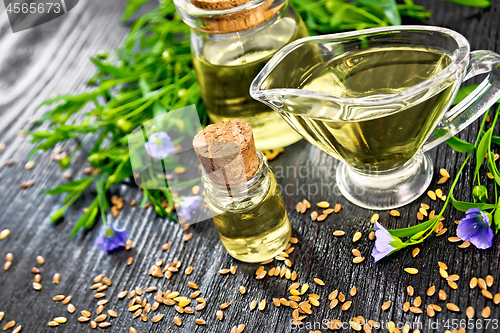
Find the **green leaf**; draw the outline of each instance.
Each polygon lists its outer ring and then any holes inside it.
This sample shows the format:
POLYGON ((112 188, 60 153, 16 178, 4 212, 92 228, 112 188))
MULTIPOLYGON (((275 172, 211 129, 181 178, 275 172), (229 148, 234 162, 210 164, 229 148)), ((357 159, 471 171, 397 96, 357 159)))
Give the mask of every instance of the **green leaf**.
POLYGON ((494 154, 490 151, 492 150, 488 150, 487 162, 487 166, 490 172, 493 176, 495 181, 499 186, 500 184, 500 173, 497 168, 496 163, 495 165, 494 154))
POLYGON ((471 208, 477 208, 483 210, 483 211, 489 209, 494 209, 498 207, 494 204, 480 203, 475 203, 459 201, 454 198, 453 195, 450 195, 450 198, 453 205, 457 210, 464 212, 471 208))
POLYGON ((443 1, 455 3, 464 6, 473 7, 486 8, 491 6, 491 5, 490 1, 486 0, 443 0, 443 1))
POLYGON ((446 140, 446 143, 453 149, 458 152, 463 153, 471 151, 476 147, 474 145, 470 143, 460 139, 454 136, 446 140))
POLYGON ((136 13, 139 8, 143 5, 149 1, 150 0, 129 0, 127 4, 126 8, 120 20, 122 23, 126 21, 135 13, 136 13))
POLYGON ((94 177, 88 177, 72 181, 55 187, 49 190, 42 190, 41 192, 45 194, 54 195, 62 194, 65 193, 76 192, 80 190, 89 186, 92 181, 93 181, 94 177))
POLYGON ((137 74, 134 73, 122 68, 116 67, 110 64, 101 62, 99 59, 95 58, 91 58, 91 60, 95 65, 97 67, 105 74, 109 74, 116 78, 127 78, 136 76, 137 74))
POLYGON ((82 228, 90 221, 95 221, 98 211, 98 198, 96 198, 88 208, 87 212, 84 213, 79 219, 71 232, 69 236, 69 238, 71 238, 82 228))
POLYGON ((491 142, 496 144, 499 145, 500 145, 500 137, 496 136, 492 136, 491 141, 491 142))
POLYGON ((471 85, 461 88, 457 93, 452 103, 453 106, 460 103, 463 100, 474 90, 479 86, 476 83, 475 85, 471 85))
POLYGON ((490 128, 484 135, 481 139, 481 140, 478 146, 476 154, 476 161, 475 176, 478 175, 481 166, 486 156, 487 151, 491 144, 491 139, 493 128, 490 128))
POLYGON ((391 235, 394 236, 403 238, 404 237, 411 237, 417 233, 427 230, 438 218, 439 217, 435 217, 427 221, 416 225, 411 227, 399 229, 388 230, 391 235))
POLYGON ((494 223, 495 233, 498 233, 498 230, 500 230, 500 209, 496 208, 495 211, 493 219, 494 219, 494 223))

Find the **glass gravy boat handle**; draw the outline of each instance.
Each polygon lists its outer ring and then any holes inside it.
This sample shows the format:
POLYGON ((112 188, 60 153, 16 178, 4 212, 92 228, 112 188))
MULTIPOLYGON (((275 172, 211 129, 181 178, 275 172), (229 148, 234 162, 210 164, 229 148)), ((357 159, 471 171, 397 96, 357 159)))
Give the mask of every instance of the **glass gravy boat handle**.
POLYGON ((490 51, 479 50, 471 52, 469 66, 463 82, 471 78, 480 74, 489 73, 488 77, 471 93, 465 99, 444 114, 442 121, 442 125, 435 129, 428 142, 423 145, 422 149, 424 152, 433 148, 456 134, 465 128, 487 111, 494 103, 500 99, 500 55, 490 51))

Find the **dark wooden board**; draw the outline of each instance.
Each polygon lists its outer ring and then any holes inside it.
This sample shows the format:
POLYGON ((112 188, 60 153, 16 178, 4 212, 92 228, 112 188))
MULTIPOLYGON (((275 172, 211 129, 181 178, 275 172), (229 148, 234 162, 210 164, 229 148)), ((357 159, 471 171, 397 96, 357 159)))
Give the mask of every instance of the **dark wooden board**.
MULTIPOLYGON (((2 6, 0 19, 0 142, 7 144, 0 156, 0 229, 9 228, 12 234, 0 242, 0 264, 9 251, 15 256, 9 271, 0 270, 0 311, 7 313, 0 326, 12 319, 23 326, 23 332, 89 332, 91 327, 77 322, 80 310, 89 309, 95 317, 96 301, 90 288, 93 277, 101 273, 111 278, 113 283, 106 293, 107 309, 114 309, 118 314, 108 331, 125 333, 132 324, 139 332, 229 332, 234 325, 245 323, 247 332, 309 332, 309 329, 294 330, 290 327, 291 309, 274 307, 272 297, 287 297, 291 282, 274 277, 256 281, 253 274, 258 266, 237 262, 226 253, 211 222, 200 223, 190 227, 195 236, 188 242, 181 240, 184 233, 178 224, 157 218, 153 210, 131 207, 129 202, 143 198, 139 190, 124 184, 112 189, 124 199, 125 205, 118 218, 107 217, 115 227, 126 227, 135 243, 132 250, 109 255, 94 245, 100 225, 71 239, 67 238, 83 207, 91 202, 94 193, 88 192, 65 215, 64 221, 54 226, 46 217, 59 203, 61 198, 42 195, 40 191, 64 182, 62 172, 50 158, 50 153, 35 155, 35 169, 25 170, 26 157, 32 147, 27 138, 16 135, 19 130, 28 128, 27 119, 43 112, 35 107, 45 99, 63 93, 76 93, 86 90, 84 83, 95 72, 88 58, 101 49, 112 50, 118 48, 128 29, 118 23, 125 1, 83 1, 67 15, 36 28, 13 35, 2 6), (191 280, 197 283, 208 303, 203 311, 194 315, 180 315, 184 323, 180 329, 173 324, 174 308, 163 306, 157 311, 166 315, 159 324, 144 323, 127 311, 127 300, 117 300, 118 293, 138 286, 177 290, 184 296, 191 292, 186 283, 191 280), (179 272, 170 280, 153 278, 147 275, 148 268, 159 258, 166 261, 181 260, 183 269, 192 264, 195 269, 190 278, 179 272), (30 270, 36 263, 37 255, 45 256, 46 262, 41 268, 43 290, 35 291, 31 286, 34 277, 30 270), (63 305, 52 300, 55 294, 72 295, 77 313, 69 315, 63 305), (264 299, 269 303, 263 312, 247 310, 250 301, 264 299), (223 322, 214 317, 219 304, 231 301, 223 322), (68 323, 55 328, 46 325, 56 316, 68 316, 68 323), (233 265, 238 267, 237 275, 220 276, 218 270, 233 265), (20 189, 20 183, 31 178, 36 184, 28 189, 20 189), (59 285, 52 284, 52 275, 57 272, 62 275, 59 285), (196 326, 194 317, 206 319, 207 326, 196 326), (169 240, 174 245, 163 253, 161 245, 169 240), (240 285, 246 286, 248 292, 243 296, 237 291, 240 285), (134 256, 134 264, 126 266, 128 256, 134 256), (15 160, 14 166, 5 167, 6 160, 15 160)), ((321 304, 305 322, 312 323, 335 318, 345 322, 355 316, 381 321, 423 323, 423 332, 430 332, 429 323, 440 323, 439 332, 443 332, 446 320, 465 319, 466 306, 473 306, 478 314, 486 305, 492 308, 491 318, 500 318, 500 307, 485 299, 477 289, 471 290, 467 286, 471 277, 494 276, 496 281, 491 291, 498 294, 500 242, 497 236, 490 250, 461 249, 446 240, 455 234, 456 227, 453 221, 463 215, 451 207, 445 213, 448 232, 442 237, 430 237, 416 258, 411 258, 411 250, 404 250, 375 265, 370 255, 373 243, 367 239, 372 212, 352 205, 333 190, 335 160, 302 140, 270 163, 281 185, 293 184, 283 196, 294 228, 293 235, 300 240, 291 256, 300 283, 310 283, 310 291, 321 295, 321 304), (342 204, 342 210, 321 223, 310 221, 309 214, 301 215, 295 212, 295 204, 305 197, 313 204, 322 200, 342 204), (403 302, 412 300, 404 291, 409 284, 426 304, 436 303, 445 309, 434 318, 402 312, 403 302), (353 285, 359 289, 348 312, 328 308, 327 295, 338 287, 346 296, 353 285), (436 295, 429 297, 424 293, 431 284, 447 292, 449 301, 458 304, 462 312, 450 313, 436 295), (458 291, 451 290, 439 275, 437 261, 447 263, 450 272, 460 276, 458 291), (352 236, 357 231, 363 232, 363 239, 355 245, 367 259, 359 265, 352 264, 352 236), (308 166, 307 178, 291 172, 292 168, 298 172, 301 166, 308 166), (417 267, 420 273, 411 276, 402 271, 406 267, 417 267), (312 195, 313 189, 307 187, 325 184, 323 193, 312 195), (388 311, 381 311, 382 303, 389 300, 394 303, 388 311), (315 277, 323 279, 327 285, 321 288, 312 282, 315 277), (338 228, 347 234, 337 239, 331 233, 338 228)), ((426 23, 453 28, 469 39, 472 49, 500 50, 500 6, 496 3, 488 10, 463 7, 438 0, 417 1, 433 10, 432 18, 426 23)), ((424 196, 419 201, 400 209, 401 217, 391 217, 387 211, 380 213, 382 225, 392 228, 414 225, 419 205, 423 201, 438 211, 443 205, 424 196)), ((465 157, 442 145, 430 152, 436 168, 444 167, 454 176, 465 157)), ((455 192, 457 198, 467 201, 471 199, 473 164, 468 164, 455 192)), ((81 177, 87 164, 85 155, 79 152, 71 167, 74 178, 81 177)), ((478 126, 477 122, 459 136, 471 142, 477 134, 478 126)), ((484 329, 484 325, 468 332, 497 332, 492 328, 484 329)), ((439 176, 436 172, 431 188, 436 188, 439 176)), ((451 183, 440 186, 447 195, 451 183)), ((74 145, 68 142, 63 149, 70 152, 74 145)), ((491 184, 484 175, 482 182, 491 184)), ((327 330, 324 326, 313 329, 327 330)))

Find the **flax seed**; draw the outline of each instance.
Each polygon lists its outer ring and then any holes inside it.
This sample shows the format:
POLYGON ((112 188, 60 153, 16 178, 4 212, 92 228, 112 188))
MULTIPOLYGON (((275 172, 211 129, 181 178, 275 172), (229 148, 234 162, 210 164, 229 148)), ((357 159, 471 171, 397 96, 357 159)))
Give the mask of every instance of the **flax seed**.
POLYGON ((386 301, 388 302, 383 303, 382 307, 381 307, 383 311, 385 311, 389 309, 392 303, 391 301, 386 301))
POLYGON ((484 289, 480 291, 482 292, 482 294, 485 298, 492 299, 493 299, 493 295, 488 290, 484 289))
POLYGON ((413 304, 416 307, 420 307, 422 303, 421 298, 422 297, 418 296, 414 299, 413 304))
POLYGON ((230 270, 225 268, 220 270, 219 269, 219 273, 222 275, 228 274, 230 271, 230 270))
MULTIPOLYGON (((78 318, 78 321, 82 323, 84 323, 90 321, 90 318, 81 316, 81 317, 78 318)), ((49 325, 50 327, 50 322, 49 325)))
POLYGON ((45 263, 45 259, 41 256, 37 256, 37 257, 36 259, 38 264, 43 265, 45 263))
POLYGON ((319 285, 322 286, 326 285, 325 284, 323 280, 322 282, 322 280, 318 278, 314 278, 314 282, 319 285))
POLYGON ((478 279, 478 284, 479 288, 485 290, 483 289, 487 289, 487 286, 485 280, 481 278, 478 279))
POLYGON ((446 279, 448 276, 448 275, 447 271, 441 268, 440 267, 439 272, 441 276, 442 277, 446 279))
POLYGON ((331 301, 329 306, 331 310, 332 309, 336 307, 339 301, 337 300, 339 299, 334 299, 332 300, 331 301))
POLYGON ((171 243, 169 242, 167 243, 166 243, 162 246, 162 250, 165 251, 169 249, 171 245, 171 243))
POLYGON ((337 230, 333 232, 333 235, 339 237, 337 236, 342 236, 346 233, 345 232, 341 230, 337 230))
POLYGON ((433 307, 429 305, 428 307, 427 305, 426 311, 427 315, 432 318, 433 317, 435 316, 435 312, 433 308, 431 308, 433 307))
POLYGON ((356 257, 361 257, 361 254, 359 250, 357 249, 352 249, 352 254, 356 257))
POLYGON ((421 309, 417 307, 411 307, 409 308, 410 312, 411 312, 415 314, 419 314, 423 313, 422 309, 421 309))
POLYGON ((252 300, 249 306, 250 311, 254 310, 255 309, 257 305, 257 301, 253 300, 252 300))
POLYGON ((372 224, 376 221, 379 221, 380 217, 379 214, 375 213, 376 214, 373 214, 370 220, 370 221, 372 224))
POLYGON ((446 183, 446 181, 450 178, 446 177, 442 177, 438 180, 437 184, 442 184, 446 183))
POLYGON ((341 210, 341 205, 337 203, 334 208, 334 212, 337 213, 341 210))
POLYGON ((447 303, 446 307, 447 307, 448 310, 455 312, 459 312, 460 310, 458 306, 453 303, 447 303))
POLYGON ((356 242, 360 240, 362 236, 362 233, 360 232, 356 232, 353 237, 353 242, 356 242))
POLYGON ((375 238, 375 233, 372 231, 370 232, 368 238, 369 236, 369 239, 373 241, 375 238))
POLYGON ((430 190, 427 192, 427 194, 431 199, 435 201, 436 199, 436 193, 434 191, 430 190))
POLYGON ((320 201, 322 202, 318 202, 317 205, 318 207, 323 208, 324 208, 324 209, 329 207, 330 205, 329 203, 325 201, 320 201))
POLYGON ((438 295, 439 299, 443 301, 447 299, 447 295, 445 291, 441 289, 440 291, 439 289, 438 295))
MULTIPOLYGON (((310 216, 312 220, 312 221, 316 221, 319 215, 317 211, 312 211, 314 212, 311 212, 310 216)), ((323 216, 322 214, 321 216, 323 216)), ((326 216, 325 217, 326 219, 326 216)))
POLYGON ((341 308, 343 310, 341 311, 346 311, 351 307, 352 301, 348 301, 344 303, 341 308))
POLYGON ((390 213, 390 215, 395 217, 399 217, 400 215, 399 211, 395 210, 391 210, 390 213))
POLYGON ((486 307, 482 310, 481 314, 483 318, 489 318, 491 313, 491 311, 490 307, 486 306, 488 307, 486 307))
POLYGON ((418 273, 418 269, 414 268, 406 268, 404 269, 408 274, 412 274, 413 275, 418 273))
POLYGON ((472 319, 474 316, 475 315, 475 311, 473 307, 469 306, 466 310, 466 314, 468 319, 472 319))
POLYGON ((404 312, 408 312, 410 308, 410 304, 409 302, 405 302, 403 306, 403 310, 404 312))
POLYGON ((493 276, 489 275, 488 275, 485 280, 487 286, 490 287, 493 285, 494 281, 494 280, 493 276))
POLYGON ((15 326, 16 322, 14 321, 10 321, 6 323, 3 328, 4 331, 9 329, 15 326))

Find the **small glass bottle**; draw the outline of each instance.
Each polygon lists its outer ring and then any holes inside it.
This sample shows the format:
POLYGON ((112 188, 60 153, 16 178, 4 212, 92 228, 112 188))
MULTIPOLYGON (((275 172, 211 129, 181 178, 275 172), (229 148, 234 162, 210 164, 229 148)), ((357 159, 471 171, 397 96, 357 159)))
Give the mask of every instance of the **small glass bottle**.
POLYGON ((280 148, 298 141, 300 137, 278 114, 265 105, 251 98, 249 91, 250 83, 267 62, 281 47, 297 39, 308 36, 308 31, 300 17, 289 4, 287 0, 173 0, 182 18, 191 28, 191 44, 193 63, 202 97, 212 123, 230 119, 241 119, 250 124, 253 130, 257 149, 266 150, 280 148))
MULTIPOLYGON (((261 262, 276 256, 285 248, 291 238, 291 226, 275 176, 268 166, 266 158, 260 151, 256 150, 252 139, 246 142, 247 146, 236 143, 243 154, 229 158, 233 164, 225 167, 224 177, 214 177, 214 169, 221 171, 222 169, 214 165, 218 163, 211 160, 200 158, 201 154, 197 151, 198 156, 203 165, 202 174, 202 179, 205 189, 205 198, 221 240, 228 253, 236 259, 246 262, 261 262), (245 165, 242 173, 237 170, 242 161, 245 165), (212 169, 207 174, 207 166, 212 169)), ((238 122, 246 124, 239 120, 235 120, 208 126, 204 131, 213 130, 231 122, 238 122)), ((232 134, 228 134, 229 140, 232 134)), ((195 144, 195 152, 197 148, 195 144)), ((212 148, 212 152, 216 149, 212 148)))

